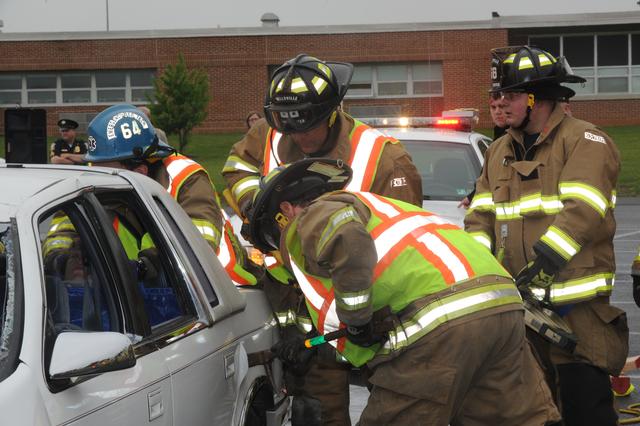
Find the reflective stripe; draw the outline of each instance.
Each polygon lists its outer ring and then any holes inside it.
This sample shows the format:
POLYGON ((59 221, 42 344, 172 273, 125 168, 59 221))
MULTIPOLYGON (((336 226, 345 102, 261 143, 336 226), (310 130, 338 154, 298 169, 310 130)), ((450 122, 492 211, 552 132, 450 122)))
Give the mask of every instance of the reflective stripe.
MULTIPOLYGON (((363 188, 364 179, 368 168, 372 166, 370 162, 377 138, 382 135, 381 133, 372 129, 366 129, 361 133, 359 140, 354 141, 356 145, 355 151, 352 155, 351 166, 353 173, 352 179, 345 189, 349 191, 368 191, 370 188, 363 188)), ((373 167, 377 166, 374 162, 373 167)))
POLYGON ((295 77, 291 82, 290 88, 291 92, 296 93, 306 92, 308 89, 303 79, 299 77, 295 77))
POLYGON ((522 56, 524 57, 520 57, 518 68, 519 70, 530 69, 534 67, 530 57, 526 56, 522 56))
POLYGON ((615 190, 613 190, 611 195, 610 206, 612 209, 615 208, 617 200, 617 191, 615 190))
POLYGON ((240 200, 246 193, 259 187, 260 178, 256 176, 249 176, 238 181, 233 187, 232 190, 233 195, 236 200, 240 200))
POLYGON ((416 240, 422 243, 435 255, 441 259, 446 267, 452 272, 455 282, 466 280, 469 276, 464 265, 460 260, 442 240, 432 233, 426 233, 416 240))
MULTIPOLYGON (((613 273, 601 273, 589 276, 564 282, 553 282, 549 289, 549 300, 553 303, 570 303, 593 298, 599 295, 611 295, 614 286, 613 273)), ((537 288, 532 288, 533 293, 540 299, 544 298, 545 294, 545 289, 537 288)))
POLYGON ((440 325, 468 314, 492 307, 515 303, 521 303, 521 298, 516 288, 511 284, 492 284, 459 292, 447 297, 437 299, 419 310, 412 318, 403 320, 401 325, 391 332, 381 351, 385 353, 405 347, 422 337, 440 325))
POLYGON ((538 58, 539 60, 540 66, 544 66, 551 65, 552 63, 550 59, 544 54, 538 54, 538 58))
POLYGON ((323 250, 325 245, 342 225, 353 221, 361 223, 361 221, 354 208, 350 206, 340 209, 340 210, 333 214, 324 230, 323 230, 316 246, 316 254, 320 254, 323 250))
POLYGON ((321 94, 327 86, 328 84, 326 80, 318 76, 314 76, 312 80, 312 83, 315 89, 318 94, 321 94))
POLYGON ((479 193, 474 195, 472 202, 469 208, 469 212, 476 209, 483 211, 488 210, 495 211, 495 205, 494 205, 491 193, 479 193))
POLYGON ((607 200, 597 188, 582 183, 574 182, 562 182, 559 186, 559 190, 561 195, 561 199, 563 200, 571 198, 576 198, 582 200, 592 207, 604 218, 608 205, 607 200))
POLYGON ((378 198, 374 195, 368 192, 360 192, 360 195, 378 212, 382 215, 392 218, 397 216, 401 213, 394 206, 388 203, 383 202, 378 198))
POLYGON ((279 144, 280 144, 282 138, 282 134, 274 130, 268 133, 264 155, 264 164, 262 172, 263 177, 267 175, 281 164, 281 161, 278 155, 279 144))
POLYGON ((564 206, 557 196, 541 196, 539 193, 527 196, 517 201, 510 203, 496 203, 495 208, 496 220, 503 220, 522 219, 522 213, 529 213, 539 211, 549 215, 557 214, 564 206))
POLYGON ((213 242, 217 246, 219 242, 220 238, 220 233, 211 222, 205 220, 199 219, 192 219, 192 221, 198 230, 203 236, 207 240, 213 242))
POLYGON ((377 237, 374 240, 379 261, 397 244, 406 236, 410 234, 420 227, 431 224, 448 224, 448 222, 441 218, 433 216, 421 216, 411 216, 394 224, 384 231, 377 237))
POLYGON ((486 233, 482 232, 471 232, 470 235, 478 242, 490 250, 492 249, 492 241, 491 239, 486 233))
POLYGON ((62 249, 70 249, 73 244, 72 238, 68 237, 64 237, 56 237, 47 239, 44 244, 43 252, 43 256, 46 257, 49 255, 51 251, 62 249))
POLYGON ((244 161, 240 158, 236 156, 230 156, 225 163, 222 172, 244 171, 254 173, 258 173, 259 171, 257 167, 244 161))
POLYGON ((299 330, 306 334, 313 329, 313 325, 311 319, 297 315, 293 310, 284 311, 276 312, 275 315, 277 321, 280 327, 292 326, 296 326, 299 330))
POLYGON ((365 308, 371 304, 371 288, 357 292, 344 292, 346 293, 335 292, 336 304, 340 307, 345 310, 357 310, 365 308))
POLYGON ((579 244, 568 235, 560 229, 554 226, 550 226, 544 235, 540 239, 566 260, 570 260, 581 248, 579 244))

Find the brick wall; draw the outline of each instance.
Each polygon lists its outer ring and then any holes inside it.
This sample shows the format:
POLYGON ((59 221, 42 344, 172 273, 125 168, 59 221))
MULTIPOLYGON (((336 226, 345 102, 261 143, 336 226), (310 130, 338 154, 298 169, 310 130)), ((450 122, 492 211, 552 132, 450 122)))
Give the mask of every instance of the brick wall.
MULTIPOLYGON (((231 36, 113 40, 15 41, 0 42, 0 72, 59 70, 77 70, 155 68, 160 70, 168 64, 174 63, 179 53, 184 55, 188 66, 202 68, 209 75, 212 100, 208 108, 208 117, 196 132, 242 131, 246 113, 251 110, 261 110, 268 81, 267 66, 280 64, 302 52, 327 60, 347 61, 354 63, 420 61, 443 61, 443 97, 389 99, 345 100, 346 110, 351 105, 400 105, 403 115, 427 116, 440 114, 441 110, 462 107, 478 107, 481 112, 481 126, 490 127, 490 119, 487 108, 487 89, 489 85, 489 52, 491 47, 508 45, 507 30, 451 30, 447 31, 431 31, 312 35, 231 36)), ((576 115, 599 124, 640 124, 640 100, 618 101, 576 101, 573 106, 576 115)), ((98 112, 105 106, 48 107, 48 134, 57 135, 56 123, 63 112, 98 112)), ((5 129, 2 115, 0 129, 5 129)))

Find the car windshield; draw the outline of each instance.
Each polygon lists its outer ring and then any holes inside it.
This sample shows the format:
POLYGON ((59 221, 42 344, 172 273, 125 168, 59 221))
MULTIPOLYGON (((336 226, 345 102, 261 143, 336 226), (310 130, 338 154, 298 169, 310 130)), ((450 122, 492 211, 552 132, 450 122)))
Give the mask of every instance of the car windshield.
POLYGON ((449 142, 418 140, 401 140, 405 147, 410 154, 422 178, 423 195, 425 200, 460 200, 473 190, 475 181, 480 172, 481 165, 472 147, 465 144, 449 142))

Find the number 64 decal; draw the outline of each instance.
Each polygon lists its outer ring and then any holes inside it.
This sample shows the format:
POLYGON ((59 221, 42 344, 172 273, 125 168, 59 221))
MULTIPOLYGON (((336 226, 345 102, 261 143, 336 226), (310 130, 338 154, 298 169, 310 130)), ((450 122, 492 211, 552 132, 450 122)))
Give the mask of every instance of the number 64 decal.
POLYGON ((142 133, 140 127, 137 122, 138 121, 133 121, 130 123, 124 123, 120 126, 122 134, 122 135, 125 139, 129 139, 130 138, 134 135, 139 135, 142 133))

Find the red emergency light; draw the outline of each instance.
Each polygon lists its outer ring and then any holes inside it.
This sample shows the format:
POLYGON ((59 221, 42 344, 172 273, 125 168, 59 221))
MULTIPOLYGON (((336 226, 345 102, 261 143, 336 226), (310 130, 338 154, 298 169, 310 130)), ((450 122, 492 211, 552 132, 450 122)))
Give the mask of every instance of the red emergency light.
POLYGON ((458 127, 462 124, 460 119, 448 118, 441 118, 436 120, 436 126, 449 127, 458 127))

